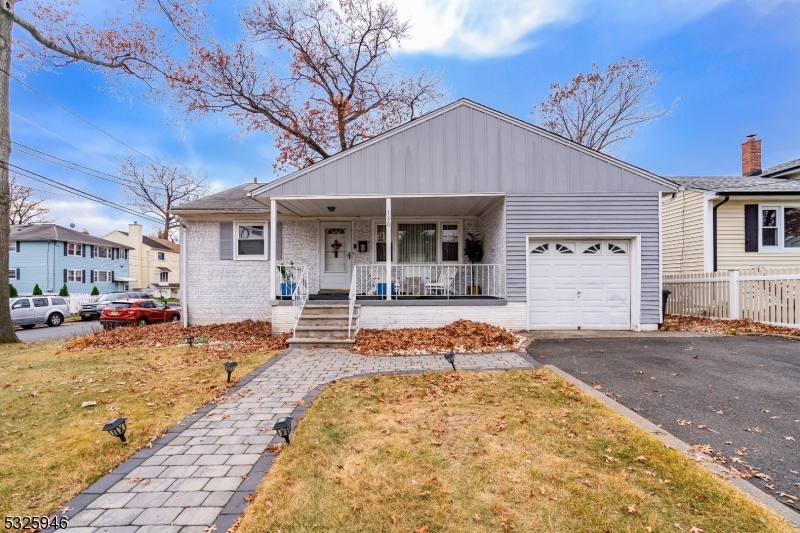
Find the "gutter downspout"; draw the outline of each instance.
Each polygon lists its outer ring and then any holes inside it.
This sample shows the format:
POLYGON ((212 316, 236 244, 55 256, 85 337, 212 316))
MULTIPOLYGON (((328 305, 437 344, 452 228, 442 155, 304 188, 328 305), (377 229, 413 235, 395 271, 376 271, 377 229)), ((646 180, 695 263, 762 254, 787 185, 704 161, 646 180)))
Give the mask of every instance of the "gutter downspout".
POLYGON ((729 196, 725 196, 723 201, 713 206, 713 251, 713 271, 717 273, 718 267, 718 222, 717 209, 721 206, 728 202, 730 198, 729 196))

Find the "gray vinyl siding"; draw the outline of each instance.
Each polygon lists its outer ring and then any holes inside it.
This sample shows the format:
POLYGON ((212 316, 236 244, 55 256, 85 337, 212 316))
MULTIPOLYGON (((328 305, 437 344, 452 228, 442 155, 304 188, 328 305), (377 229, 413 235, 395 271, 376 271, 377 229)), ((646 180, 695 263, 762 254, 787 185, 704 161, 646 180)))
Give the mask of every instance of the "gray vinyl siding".
POLYGON ((335 157, 289 176, 259 196, 407 194, 532 193, 620 192, 654 192, 673 189, 648 177, 648 173, 604 155, 592 152, 529 125, 525 126, 468 102, 459 102, 448 110, 418 119, 406 128, 401 128, 335 157))
POLYGON ((530 234, 641 234, 641 284, 640 323, 645 324, 659 323, 659 242, 658 213, 660 197, 655 193, 607 193, 603 194, 566 194, 524 195, 510 194, 506 197, 507 295, 509 301, 526 301, 526 236, 530 234))

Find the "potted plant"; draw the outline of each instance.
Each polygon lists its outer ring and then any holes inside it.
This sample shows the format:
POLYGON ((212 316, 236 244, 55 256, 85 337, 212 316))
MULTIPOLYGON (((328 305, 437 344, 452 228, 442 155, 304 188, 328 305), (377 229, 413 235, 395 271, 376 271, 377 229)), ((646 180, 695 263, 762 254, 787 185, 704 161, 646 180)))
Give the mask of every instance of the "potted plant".
MULTIPOLYGON (((467 237, 464 242, 464 253, 473 265, 480 262, 484 256, 482 241, 480 238, 480 234, 467 233, 467 237)), ((473 295, 478 295, 482 294, 482 290, 481 286, 477 284, 473 268, 472 284, 467 287, 468 294, 473 295)))
POLYGON ((282 263, 281 265, 276 266, 276 268, 280 274, 283 281, 280 285, 281 297, 291 297, 296 287, 296 283, 294 280, 294 276, 293 261, 290 261, 289 267, 282 263))

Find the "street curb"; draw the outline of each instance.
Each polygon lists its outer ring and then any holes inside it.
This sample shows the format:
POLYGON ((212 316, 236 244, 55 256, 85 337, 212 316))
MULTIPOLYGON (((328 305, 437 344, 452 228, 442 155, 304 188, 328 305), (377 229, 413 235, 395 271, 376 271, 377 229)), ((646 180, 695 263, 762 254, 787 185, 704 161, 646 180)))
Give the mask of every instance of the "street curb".
POLYGON ((702 462, 703 466, 751 497, 761 504, 785 519, 796 529, 800 531, 800 515, 791 511, 768 494, 742 479, 729 477, 724 475, 726 470, 720 465, 712 462, 711 458, 692 449, 690 445, 674 436, 626 407, 611 399, 575 377, 552 365, 544 365, 545 368, 553 372, 593 398, 630 420, 642 429, 656 437, 668 446, 676 449, 692 457, 702 457, 708 460, 702 462))

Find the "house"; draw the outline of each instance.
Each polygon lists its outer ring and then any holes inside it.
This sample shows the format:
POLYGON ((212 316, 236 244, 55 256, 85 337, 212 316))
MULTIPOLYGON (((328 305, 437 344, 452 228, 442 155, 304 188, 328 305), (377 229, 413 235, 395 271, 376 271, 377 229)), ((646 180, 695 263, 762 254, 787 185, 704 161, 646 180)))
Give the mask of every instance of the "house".
POLYGON ((95 285, 102 294, 128 289, 132 280, 129 276, 128 247, 90 235, 87 231, 80 232, 53 224, 11 225, 9 240, 9 268, 10 283, 14 285, 20 295, 32 293, 34 287, 37 283, 44 293, 57 293, 65 283, 70 293, 90 293, 95 285))
POLYGON ((321 337, 338 328, 351 337, 353 328, 440 326, 458 319, 474 319, 513 329, 591 329, 654 330, 661 321, 660 293, 660 210, 662 195, 674 193, 678 186, 658 176, 464 98, 382 134, 351 149, 269 183, 247 183, 175 208, 182 221, 181 249, 184 320, 196 324, 253 319, 272 320, 274 330, 321 337), (477 232, 483 243, 483 257, 473 265, 464 254, 465 240, 477 232), (324 302, 340 320, 335 326, 315 329, 324 302), (292 279, 282 279, 281 265, 292 279))
POLYGON ((130 256, 131 274, 136 280, 132 289, 146 290, 156 297, 179 298, 180 282, 180 250, 178 245, 168 240, 143 235, 143 226, 134 221, 129 227, 127 232, 121 231, 114 231, 104 235, 105 239, 131 247, 130 256))
POLYGON ((693 273, 771 268, 796 267, 800 258, 800 159, 785 162, 765 169, 761 169, 761 140, 751 136, 742 144, 742 176, 697 176, 669 177, 670 180, 681 186, 681 190, 665 198, 663 204, 664 243, 663 248, 663 270, 665 274, 693 273))

